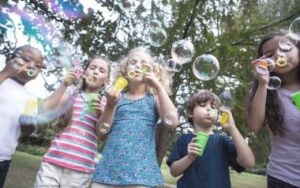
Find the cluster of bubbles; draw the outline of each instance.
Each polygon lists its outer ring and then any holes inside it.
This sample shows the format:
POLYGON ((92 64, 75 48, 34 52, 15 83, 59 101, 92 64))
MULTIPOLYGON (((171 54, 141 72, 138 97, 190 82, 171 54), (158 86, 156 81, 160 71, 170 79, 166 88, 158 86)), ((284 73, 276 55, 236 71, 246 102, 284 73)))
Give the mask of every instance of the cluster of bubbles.
POLYGON ((148 25, 149 23, 149 32, 147 37, 148 37, 149 44, 154 47, 159 47, 163 45, 167 40, 167 34, 165 30, 164 30, 160 21, 156 19, 150 19, 148 25))
POLYGON ((180 72, 182 69, 182 65, 191 61, 194 54, 194 47, 190 40, 188 39, 184 39, 177 41, 172 44, 171 54, 172 58, 165 61, 165 63, 164 63, 167 70, 171 72, 180 72))

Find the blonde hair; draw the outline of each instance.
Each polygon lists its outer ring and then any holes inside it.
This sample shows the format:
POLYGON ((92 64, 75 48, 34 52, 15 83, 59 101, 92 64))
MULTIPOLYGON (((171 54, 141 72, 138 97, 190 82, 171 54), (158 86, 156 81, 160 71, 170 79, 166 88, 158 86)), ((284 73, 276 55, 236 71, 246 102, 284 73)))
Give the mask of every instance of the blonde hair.
MULTIPOLYGON (((117 69, 114 74, 114 77, 115 79, 120 76, 127 77, 127 74, 126 69, 129 57, 133 54, 137 52, 142 52, 148 55, 149 57, 149 62, 152 66, 155 77, 156 76, 163 87, 168 94, 169 95, 171 95, 172 94, 171 89, 172 80, 169 74, 166 70, 165 67, 160 64, 156 62, 150 51, 144 47, 139 47, 132 49, 129 51, 128 56, 122 59, 121 60, 117 69)), ((153 89, 148 86, 147 87, 147 92, 152 94, 154 93, 153 89)))

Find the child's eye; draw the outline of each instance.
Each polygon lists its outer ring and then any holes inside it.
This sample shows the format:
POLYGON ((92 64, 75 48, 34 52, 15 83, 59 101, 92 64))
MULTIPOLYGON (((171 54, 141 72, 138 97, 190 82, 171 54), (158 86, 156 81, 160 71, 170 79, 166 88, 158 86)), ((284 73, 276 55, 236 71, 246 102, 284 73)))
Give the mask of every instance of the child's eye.
POLYGON ((30 59, 22 56, 21 57, 24 61, 28 63, 29 61, 30 63, 30 59))
POLYGON ((105 73, 105 69, 101 68, 100 71, 101 73, 105 73))
POLYGON ((97 67, 93 65, 92 64, 89 68, 93 70, 97 67))

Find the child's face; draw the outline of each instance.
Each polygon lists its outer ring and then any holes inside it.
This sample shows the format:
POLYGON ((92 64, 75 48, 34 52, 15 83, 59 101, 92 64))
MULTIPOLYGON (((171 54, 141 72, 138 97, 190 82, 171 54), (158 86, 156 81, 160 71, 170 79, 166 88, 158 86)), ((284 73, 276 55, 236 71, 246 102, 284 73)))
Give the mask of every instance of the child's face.
POLYGON ((92 78, 92 82, 86 81, 87 86, 91 88, 95 88, 97 89, 102 87, 108 82, 109 78, 109 66, 107 62, 101 59, 95 59, 91 61, 87 68, 85 72, 85 76, 92 78))
POLYGON ((31 80, 35 79, 43 67, 43 57, 41 53, 37 50, 25 49, 21 51, 20 51, 17 57, 23 59, 21 60, 25 63, 24 64, 22 67, 23 70, 18 74, 14 77, 16 78, 20 81, 24 83, 26 83, 31 80), (31 71, 31 74, 29 75, 28 76, 28 71, 31 71))
POLYGON ((209 112, 213 109, 217 109, 217 105, 212 103, 211 101, 205 101, 207 102, 203 102, 195 106, 191 115, 190 113, 189 116, 193 118, 193 123, 194 127, 198 126, 199 127, 207 128, 212 126, 215 121, 214 117, 211 116, 209 112))
POLYGON ((287 65, 282 67, 276 66, 275 67, 273 71, 274 72, 278 74, 282 74, 287 73, 294 69, 298 66, 299 62, 299 49, 295 46, 293 42, 292 42, 285 36, 275 36, 275 37, 268 41, 263 45, 263 54, 267 57, 273 58, 275 62, 278 57, 279 47, 280 43, 281 45, 283 44, 288 46, 290 50, 283 53, 286 55, 286 56, 288 63, 287 65))
POLYGON ((126 70, 127 76, 129 81, 142 81, 143 79, 143 74, 144 71, 148 71, 149 68, 152 68, 151 56, 150 58, 149 54, 142 52, 135 52, 129 55, 126 66, 126 70))

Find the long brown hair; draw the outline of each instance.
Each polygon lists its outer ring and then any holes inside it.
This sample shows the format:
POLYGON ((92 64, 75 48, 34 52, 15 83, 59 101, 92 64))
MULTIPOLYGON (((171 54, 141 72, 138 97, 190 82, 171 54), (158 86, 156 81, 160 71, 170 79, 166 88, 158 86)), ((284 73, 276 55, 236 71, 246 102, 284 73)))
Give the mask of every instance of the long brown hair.
MULTIPOLYGON (((284 116, 283 118, 278 98, 278 95, 276 90, 267 90, 266 108, 265 113, 266 114, 265 121, 264 123, 269 126, 271 130, 274 135, 278 134, 283 135, 284 133, 285 127, 284 129, 283 124, 284 116)), ((286 36, 289 40, 293 42, 299 50, 299 59, 300 57, 300 43, 299 41, 295 41, 293 38, 289 37, 288 33, 283 31, 279 31, 281 32, 274 32, 269 34, 263 38, 259 45, 258 50, 258 58, 264 55, 263 52, 263 45, 270 40, 277 36, 286 36)), ((250 109, 250 102, 252 101, 257 89, 258 85, 258 81, 254 78, 251 88, 250 93, 248 97, 248 102, 247 107, 248 113, 250 109)), ((297 68, 299 77, 298 79, 300 80, 300 67, 299 64, 297 68)), ((275 73, 271 72, 270 71, 270 76, 276 75, 275 73)))

